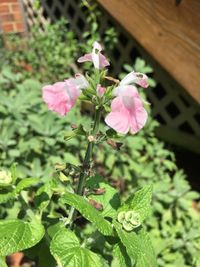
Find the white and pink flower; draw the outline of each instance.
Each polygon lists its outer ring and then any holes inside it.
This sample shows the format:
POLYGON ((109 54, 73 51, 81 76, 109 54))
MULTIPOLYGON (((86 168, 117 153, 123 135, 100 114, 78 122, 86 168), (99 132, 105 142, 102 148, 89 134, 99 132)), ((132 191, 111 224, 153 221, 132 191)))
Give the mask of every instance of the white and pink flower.
POLYGON ((112 128, 119 133, 125 134, 129 132, 129 131, 133 134, 137 133, 138 131, 142 129, 145 124, 147 120, 148 115, 146 111, 143 106, 143 103, 136 88, 136 87, 130 85, 128 86, 124 86, 117 90, 117 97, 115 97, 111 104, 111 112, 106 116, 105 120, 106 124, 112 128))
POLYGON ((145 74, 137 73, 133 71, 124 77, 119 84, 119 86, 115 88, 114 93, 115 97, 111 104, 111 112, 106 116, 105 120, 106 124, 112 128, 119 133, 125 134, 129 132, 129 130, 132 134, 136 133, 143 128, 147 120, 148 115, 143 105, 143 100, 141 99, 136 87, 133 85, 135 83, 145 88, 149 87, 148 86, 148 78, 145 74))
POLYGON ((88 61, 93 62, 94 67, 97 69, 103 69, 105 67, 110 65, 108 61, 105 56, 101 53, 102 49, 101 45, 97 42, 95 41, 93 45, 93 48, 92 53, 90 53, 86 54, 78 59, 78 62, 81 63, 86 62, 88 61))
POLYGON ((88 83, 84 76, 80 74, 77 74, 75 78, 71 78, 66 80, 62 82, 58 82, 52 85, 47 85, 43 87, 43 99, 46 104, 47 104, 49 109, 56 112, 62 116, 63 116, 70 111, 73 106, 75 105, 76 101, 80 94, 82 89, 88 87, 88 83))
POLYGON ((145 88, 149 87, 148 86, 148 78, 145 74, 137 72, 136 72, 133 71, 128 74, 121 80, 120 85, 124 85, 137 84, 142 87, 145 88))

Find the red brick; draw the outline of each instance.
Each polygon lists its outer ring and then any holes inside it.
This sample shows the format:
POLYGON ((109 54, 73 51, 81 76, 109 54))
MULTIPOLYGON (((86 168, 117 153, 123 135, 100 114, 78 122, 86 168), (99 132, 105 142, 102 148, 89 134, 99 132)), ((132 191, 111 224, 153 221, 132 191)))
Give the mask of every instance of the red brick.
POLYGON ((20 12, 20 5, 18 4, 10 4, 10 7, 11 11, 15 12, 16 11, 20 12))
POLYGON ((3 3, 18 3, 18 0, 0 0, 0 4, 3 3))
POLYGON ((11 14, 4 14, 2 15, 0 14, 1 21, 4 22, 10 22, 14 21, 14 16, 11 14))
POLYGON ((9 5, 5 4, 0 4, 0 14, 7 13, 9 13, 9 5))
POLYGON ((14 21, 23 21, 23 20, 22 16, 20 12, 14 12, 16 13, 12 13, 14 18, 14 21))
POLYGON ((21 32, 25 31, 25 28, 23 23, 19 22, 17 23, 15 23, 15 31, 17 32, 21 32))
POLYGON ((4 32, 13 32, 14 30, 14 24, 12 23, 4 23, 3 25, 2 23, 2 28, 4 32))

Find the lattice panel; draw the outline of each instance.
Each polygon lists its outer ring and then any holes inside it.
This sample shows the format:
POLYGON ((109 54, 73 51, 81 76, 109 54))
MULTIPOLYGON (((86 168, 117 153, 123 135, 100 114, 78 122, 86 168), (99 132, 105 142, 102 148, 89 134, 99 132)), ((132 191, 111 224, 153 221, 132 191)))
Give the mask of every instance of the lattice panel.
POLYGON ((34 25, 39 25, 42 31, 44 29, 45 25, 49 23, 50 22, 50 18, 44 16, 45 11, 42 6, 38 8, 34 7, 35 0, 22 0, 23 3, 25 14, 27 25, 29 29, 34 25))
MULTIPOLYGON (((102 14, 100 20, 100 34, 103 36, 106 29, 111 26, 115 28, 118 34, 119 41, 115 48, 111 52, 109 56, 112 62, 111 71, 114 75, 120 72, 124 63, 133 63, 137 57, 141 57, 145 58, 147 62, 153 65, 155 73, 154 75, 158 83, 156 88, 148 91, 148 97, 153 107, 153 115, 159 120, 161 124, 174 129, 178 132, 185 133, 197 138, 200 137, 200 112, 199 105, 181 88, 176 83, 173 79, 169 77, 167 73, 159 66, 154 62, 150 55, 148 55, 128 33, 104 11, 102 9, 102 14)), ((81 0, 41 0, 41 7, 39 11, 35 12, 33 9, 33 0, 23 0, 24 5, 27 18, 27 22, 30 28, 34 24, 39 22, 42 28, 45 23, 50 22, 48 20, 55 21, 61 17, 65 17, 69 21, 71 29, 72 29, 81 41, 83 31, 87 30, 86 17, 85 13, 80 7, 81 0)))

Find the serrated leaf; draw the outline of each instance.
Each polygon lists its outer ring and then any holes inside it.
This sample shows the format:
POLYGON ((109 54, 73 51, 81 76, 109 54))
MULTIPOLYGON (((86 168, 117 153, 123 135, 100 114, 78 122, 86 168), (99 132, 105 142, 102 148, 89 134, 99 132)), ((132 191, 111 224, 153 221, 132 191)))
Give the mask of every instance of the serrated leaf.
POLYGON ((50 250, 52 254, 55 258, 59 266, 62 267, 104 267, 103 262, 101 258, 96 254, 86 248, 80 246, 79 240, 78 239, 75 234, 71 231, 66 229, 63 229, 56 233, 51 242, 50 246, 50 250))
POLYGON ((120 267, 131 267, 131 262, 129 256, 127 254, 125 247, 120 243, 119 243, 115 245, 113 251, 113 256, 115 260, 115 265, 113 266, 120 267))
POLYGON ((72 206, 76 209, 88 220, 93 223, 100 232, 105 235, 111 235, 113 234, 113 230, 111 224, 106 220, 103 217, 91 204, 89 204, 87 200, 80 196, 72 193, 67 192, 61 197, 61 201, 67 204, 72 206))
POLYGON ((91 177, 88 181, 87 185, 88 184, 91 190, 92 189, 99 189, 97 188, 103 189, 106 191, 105 192, 99 195, 95 194, 92 194, 87 198, 92 199, 101 204, 102 204, 103 208, 103 210, 99 212, 101 213, 103 217, 113 217, 116 215, 116 211, 120 205, 120 200, 118 192, 115 188, 111 187, 108 183, 104 182, 101 178, 98 182, 98 180, 94 178, 96 177, 91 177), (96 181, 93 183, 92 185, 92 181, 96 181))
POLYGON ((137 232, 127 232, 123 230, 121 224, 115 221, 114 224, 115 228, 120 239, 123 244, 126 248, 126 250, 131 260, 134 261, 135 265, 133 266, 138 267, 157 267, 157 264, 155 254, 149 237, 147 233, 142 229, 136 233, 137 232))
POLYGON ((4 256, 9 255, 15 252, 21 251, 28 248, 32 247, 40 241, 44 235, 45 231, 43 225, 40 223, 35 221, 33 222, 27 222, 20 220, 3 220, 5 221, 0 221, 0 256, 4 256))
POLYGON ((148 216, 151 210, 151 205, 150 207, 152 196, 152 185, 149 185, 142 188, 142 189, 138 191, 133 195, 129 197, 125 203, 119 210, 120 211, 127 211, 132 210, 139 213, 142 222, 147 216, 148 216))

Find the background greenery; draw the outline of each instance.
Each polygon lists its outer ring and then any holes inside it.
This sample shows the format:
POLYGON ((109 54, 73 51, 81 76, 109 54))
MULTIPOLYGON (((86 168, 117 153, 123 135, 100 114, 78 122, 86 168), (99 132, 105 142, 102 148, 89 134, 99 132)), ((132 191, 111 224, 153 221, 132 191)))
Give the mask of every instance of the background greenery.
MULTIPOLYGON (((83 44, 77 45, 77 41, 73 33, 66 28, 66 22, 62 21, 48 27, 48 31, 41 33, 34 31, 32 37, 25 41, 18 38, 11 42, 11 51, 2 47, 0 52, 1 62, 7 62, 10 67, 1 66, 0 83, 0 168, 10 168, 13 163, 17 162, 17 173, 22 178, 31 177, 40 178, 43 184, 45 180, 49 186, 53 186, 56 168, 66 163, 78 164, 82 161, 85 144, 80 137, 66 142, 63 138, 65 132, 71 129, 70 124, 80 122, 87 128, 91 122, 87 113, 91 112, 90 108, 78 105, 65 117, 61 118, 48 110, 42 101, 41 88, 44 83, 48 83, 63 79, 77 72, 76 60, 79 49, 86 50, 87 45, 83 44), (19 47, 23 47, 26 49, 16 49, 15 44, 19 47)), ((126 137, 120 151, 111 148, 108 144, 102 145, 95 152, 95 164, 97 172, 116 187, 125 198, 140 187, 153 182, 153 204, 152 215, 146 222, 146 227, 150 233, 157 256, 159 266, 170 267, 188 266, 200 267, 200 232, 199 207, 197 203, 199 193, 192 191, 183 171, 177 168, 174 153, 168 150, 163 142, 157 139, 154 132, 158 124, 150 115, 147 125, 138 135, 126 137)), ((21 216, 21 207, 18 202, 10 201, 2 201, 0 212, 1 218, 12 218, 17 215, 21 216)), ((63 217, 62 208, 58 207, 55 196, 55 205, 44 207, 47 220, 52 220, 57 217, 63 217)), ((92 44, 93 38, 101 39, 97 33, 98 29, 95 18, 89 18, 92 26, 91 31, 85 34, 88 43, 92 44)), ((133 66, 135 70, 150 74, 153 70, 141 59, 137 59, 133 66)), ((105 240, 96 236, 95 250, 99 251, 104 243, 105 247, 104 254, 111 258, 111 250, 105 240)), ((106 36, 105 46, 110 49, 114 35, 112 28, 106 36)), ((83 235, 89 236, 91 232, 90 226, 85 225, 83 235)), ((27 198, 25 187, 20 197, 27 198)), ((124 69, 125 73, 132 68, 125 64, 124 69)), ((111 265, 118 267, 114 260, 111 265)), ((152 87, 156 81, 150 80, 152 87)), ((5 193, 6 189, 1 189, 0 193, 5 193)), ((31 190, 35 192, 36 188, 31 190)))

